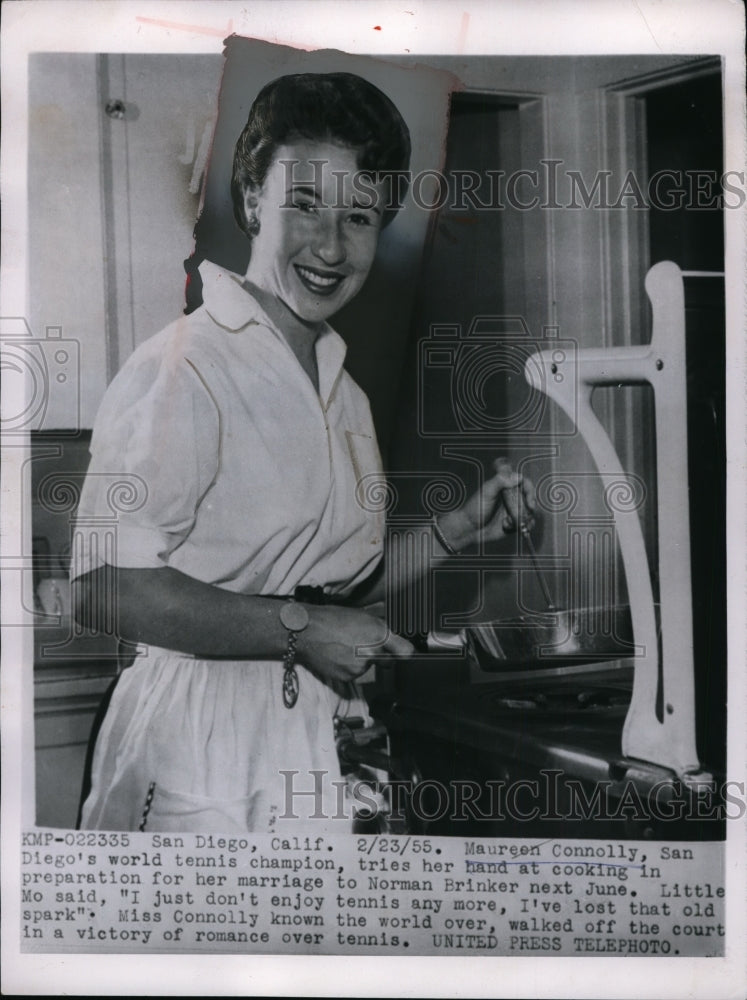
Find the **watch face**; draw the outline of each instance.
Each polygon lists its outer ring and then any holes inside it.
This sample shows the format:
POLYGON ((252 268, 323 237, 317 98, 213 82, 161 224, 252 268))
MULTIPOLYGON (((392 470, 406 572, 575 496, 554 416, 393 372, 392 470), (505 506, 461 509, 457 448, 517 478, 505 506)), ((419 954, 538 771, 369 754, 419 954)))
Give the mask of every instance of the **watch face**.
POLYGON ((297 632, 305 629, 309 622, 309 618, 307 610, 302 605, 292 602, 288 602, 281 607, 280 614, 280 620, 284 627, 291 631, 297 632))

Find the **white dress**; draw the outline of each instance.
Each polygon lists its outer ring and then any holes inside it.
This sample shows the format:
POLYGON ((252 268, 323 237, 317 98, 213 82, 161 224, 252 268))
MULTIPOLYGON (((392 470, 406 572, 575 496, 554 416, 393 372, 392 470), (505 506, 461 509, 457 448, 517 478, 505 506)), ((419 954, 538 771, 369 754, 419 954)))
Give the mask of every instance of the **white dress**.
MULTIPOLYGON (((383 515, 374 502, 381 466, 367 398, 342 367, 346 345, 329 326, 317 340, 318 394, 280 333, 241 284, 241 278, 206 262, 201 268, 204 306, 167 327, 135 352, 109 387, 96 421, 91 447, 91 462, 80 501, 74 543, 74 576, 107 562, 125 568, 170 567, 215 586, 243 594, 291 595, 299 584, 323 587, 328 594, 344 596, 373 571, 383 551, 383 515)), ((346 698, 299 665, 300 695, 291 711, 282 702, 282 662, 203 660, 178 652, 146 646, 118 681, 97 740, 92 769, 92 788, 82 810, 83 829, 270 832, 305 818, 319 827, 345 825, 333 722, 334 715, 365 715, 365 705, 351 685, 346 698)))

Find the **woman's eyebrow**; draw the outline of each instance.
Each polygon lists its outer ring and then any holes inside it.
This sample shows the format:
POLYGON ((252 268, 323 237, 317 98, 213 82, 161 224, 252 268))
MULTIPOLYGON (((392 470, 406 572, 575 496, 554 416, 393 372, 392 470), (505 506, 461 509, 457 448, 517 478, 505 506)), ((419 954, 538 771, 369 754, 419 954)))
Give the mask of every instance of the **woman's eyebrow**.
POLYGON ((293 184, 286 190, 288 195, 301 193, 315 199, 318 194, 317 190, 313 184, 293 184))
MULTIPOLYGON (((305 183, 297 183, 290 186, 286 192, 287 196, 291 196, 299 194, 306 196, 314 200, 318 200, 321 196, 317 189, 313 184, 305 183)), ((375 204, 371 204, 370 199, 365 199, 353 198, 350 207, 355 210, 364 211, 372 211, 381 216, 382 212, 375 204)))

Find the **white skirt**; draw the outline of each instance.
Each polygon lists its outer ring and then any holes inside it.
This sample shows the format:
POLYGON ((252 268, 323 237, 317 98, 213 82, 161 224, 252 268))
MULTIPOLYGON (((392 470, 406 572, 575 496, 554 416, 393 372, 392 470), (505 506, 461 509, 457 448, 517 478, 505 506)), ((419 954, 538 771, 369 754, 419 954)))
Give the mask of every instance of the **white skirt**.
POLYGON ((361 717, 370 725, 365 703, 354 685, 345 685, 351 697, 342 696, 298 664, 299 698, 292 710, 285 707, 282 695, 283 666, 281 662, 201 660, 155 647, 145 647, 145 653, 119 677, 95 746, 90 791, 82 810, 81 829, 204 832, 296 833, 301 822, 316 833, 347 832, 353 824, 335 744, 334 716, 361 717))

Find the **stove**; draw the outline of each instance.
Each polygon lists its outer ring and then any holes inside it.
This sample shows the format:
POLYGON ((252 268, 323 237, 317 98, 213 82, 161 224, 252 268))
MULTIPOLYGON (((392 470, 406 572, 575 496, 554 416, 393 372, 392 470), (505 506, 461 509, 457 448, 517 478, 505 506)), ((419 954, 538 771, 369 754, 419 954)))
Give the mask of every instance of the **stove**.
POLYGON ((427 680, 428 660, 401 666, 396 697, 385 713, 393 756, 419 779, 419 832, 496 836, 596 836, 719 839, 724 836, 723 819, 718 819, 719 772, 699 757, 696 735, 696 678, 693 643, 687 441, 688 412, 683 271, 668 261, 652 267, 645 280, 653 311, 653 332, 649 345, 578 350, 569 362, 574 371, 563 372, 557 351, 540 351, 526 361, 525 376, 531 386, 554 400, 575 422, 600 472, 624 484, 627 480, 620 459, 590 404, 596 386, 649 384, 654 392, 658 552, 650 566, 637 509, 624 503, 611 504, 628 591, 631 634, 627 656, 608 650, 596 664, 592 649, 560 651, 566 655, 522 663, 504 660, 501 643, 484 642, 486 624, 465 631, 466 651, 427 680), (531 788, 550 781, 553 789, 528 817, 494 807, 498 789, 531 788), (593 801, 599 789, 618 810, 573 808, 593 801), (658 582, 659 604, 654 601, 653 580, 658 582), (496 681, 474 676, 488 671, 496 681))

